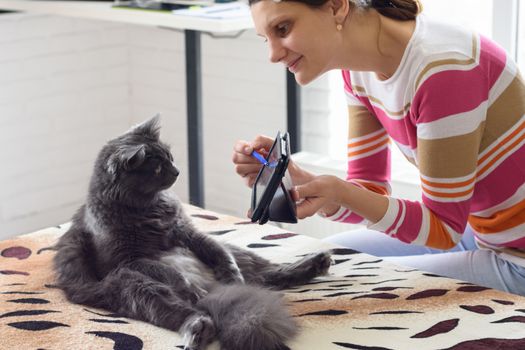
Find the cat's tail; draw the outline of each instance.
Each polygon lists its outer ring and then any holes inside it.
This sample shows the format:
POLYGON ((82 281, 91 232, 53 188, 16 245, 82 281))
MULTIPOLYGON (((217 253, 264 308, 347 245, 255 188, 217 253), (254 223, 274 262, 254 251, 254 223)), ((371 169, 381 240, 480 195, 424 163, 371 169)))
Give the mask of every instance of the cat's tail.
POLYGON ((298 325, 288 312, 280 293, 254 286, 234 284, 232 285, 222 285, 215 288, 205 297, 198 302, 198 306, 210 314, 216 326, 221 348, 231 350, 281 350, 290 349, 284 344, 298 333, 298 325))

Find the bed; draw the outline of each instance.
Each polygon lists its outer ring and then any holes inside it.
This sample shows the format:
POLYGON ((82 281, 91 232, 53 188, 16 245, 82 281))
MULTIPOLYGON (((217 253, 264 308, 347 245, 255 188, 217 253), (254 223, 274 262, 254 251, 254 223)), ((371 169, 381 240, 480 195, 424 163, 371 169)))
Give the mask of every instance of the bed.
MULTIPOLYGON (((301 326, 301 334, 287 345, 293 350, 365 349, 383 350, 392 349, 525 349, 525 298, 401 266, 392 265, 379 258, 336 246, 270 225, 259 226, 243 219, 188 206, 187 211, 197 227, 221 241, 226 241, 251 250, 273 261, 280 262, 292 262, 307 253, 330 249, 334 259, 329 275, 318 278, 308 284, 285 291, 286 304, 301 326)), ((53 288, 54 279, 51 264, 54 251, 48 248, 68 229, 68 223, 60 226, 48 228, 0 242, 0 349, 54 349, 107 349, 128 350, 151 349, 181 349, 183 344, 178 334, 146 323, 120 317, 106 311, 68 303, 60 289, 53 288)), ((210 350, 219 350, 218 343, 209 345, 210 350)))

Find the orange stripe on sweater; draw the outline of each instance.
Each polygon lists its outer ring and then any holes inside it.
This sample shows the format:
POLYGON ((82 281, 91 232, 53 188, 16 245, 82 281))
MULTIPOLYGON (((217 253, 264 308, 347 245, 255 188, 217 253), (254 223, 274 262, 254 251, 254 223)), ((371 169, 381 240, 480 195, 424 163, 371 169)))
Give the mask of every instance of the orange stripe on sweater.
POLYGON ((518 128, 495 146, 494 145, 493 149, 486 154, 481 158, 479 159, 478 164, 478 165, 482 163, 492 155, 500 149, 521 131, 525 128, 525 122, 523 122, 518 128))
POLYGON ((364 144, 366 144, 381 138, 382 136, 383 138, 386 134, 386 132, 382 132, 382 133, 368 139, 366 139, 359 141, 351 143, 348 143, 348 148, 351 148, 360 146, 364 144))
POLYGON ((388 195, 389 194, 387 188, 374 183, 367 182, 356 180, 353 181, 358 183, 367 189, 373 192, 384 195, 388 195))
POLYGON ((429 218, 430 216, 429 234, 425 245, 429 247, 440 249, 449 249, 454 247, 455 245, 448 232, 440 220, 436 216, 434 213, 430 212, 429 218))
POLYGON ((497 212, 491 216, 486 218, 471 215, 468 220, 473 229, 477 232, 486 234, 497 233, 510 229, 519 225, 525 223, 525 199, 515 205, 497 212))
POLYGON ((475 181, 475 177, 472 178, 472 179, 461 182, 453 183, 441 183, 433 182, 420 178, 421 182, 428 186, 439 188, 450 188, 463 187, 471 184, 475 181))
POLYGON ((513 142, 505 151, 504 151, 499 154, 490 161, 486 166, 479 170, 478 175, 479 176, 480 176, 485 172, 494 164, 500 159, 508 153, 515 147, 525 139, 525 134, 513 142))
POLYGON ((371 146, 358 151, 350 152, 348 153, 348 157, 350 157, 366 153, 375 149, 377 149, 390 142, 390 138, 389 140, 388 138, 383 141, 379 143, 376 145, 371 146))
POLYGON ((451 193, 446 193, 431 191, 422 186, 422 190, 426 193, 435 197, 446 198, 453 198, 466 196, 474 191, 474 187, 466 191, 451 193))

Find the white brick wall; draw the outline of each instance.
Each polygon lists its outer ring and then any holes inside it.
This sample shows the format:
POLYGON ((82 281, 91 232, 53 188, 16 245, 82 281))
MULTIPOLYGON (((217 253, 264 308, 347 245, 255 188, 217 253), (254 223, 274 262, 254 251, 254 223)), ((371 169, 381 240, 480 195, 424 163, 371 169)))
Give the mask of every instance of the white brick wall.
POLYGON ((249 207, 250 199, 250 191, 234 172, 231 160, 234 142, 239 139, 251 139, 260 133, 273 136, 279 129, 284 130, 286 122, 285 72, 283 68, 269 63, 267 57, 267 50, 263 41, 251 29, 235 39, 219 39, 202 36, 202 44, 207 51, 203 52, 204 96, 204 145, 206 206, 211 209, 244 217, 249 207))
POLYGON ((126 26, 103 22, 79 21, 60 17, 22 14, 5 14, 0 16, 0 150, 0 239, 67 221, 83 201, 94 158, 101 145, 108 139, 126 129, 130 123, 129 92, 128 39, 126 26))
POLYGON ((182 33, 170 30, 138 26, 128 26, 128 36, 130 85, 129 93, 132 119, 133 123, 137 123, 157 113, 162 113, 162 138, 171 144, 173 155, 182 174, 173 188, 184 201, 188 199, 188 167, 186 147, 187 142, 186 133, 186 111, 184 41, 182 33))
MULTIPOLYGON (((132 125, 158 112, 162 112, 162 135, 170 144, 182 174, 174 188, 183 201, 188 199, 184 41, 183 33, 171 30, 51 16, 24 14, 0 14, 0 150, 0 239, 67 221, 83 201, 94 158, 105 141, 119 134, 132 125)), ((231 158, 233 144, 238 138, 250 139, 260 133, 272 136, 278 131, 286 128, 285 72, 283 67, 269 63, 266 45, 253 31, 247 31, 235 39, 218 39, 202 35, 205 192, 206 208, 244 217, 249 204, 250 191, 234 173, 231 158)), ((323 79, 302 91, 305 109, 303 147, 310 151, 327 149, 328 126, 323 119, 327 113, 327 83, 323 79)))

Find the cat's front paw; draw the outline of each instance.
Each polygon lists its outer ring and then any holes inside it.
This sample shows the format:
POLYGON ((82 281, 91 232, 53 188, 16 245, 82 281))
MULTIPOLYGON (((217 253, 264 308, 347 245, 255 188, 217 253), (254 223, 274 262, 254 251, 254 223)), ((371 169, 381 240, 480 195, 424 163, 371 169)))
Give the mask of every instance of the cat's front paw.
POLYGON ((190 316, 181 327, 180 332, 183 337, 183 342, 184 350, 203 350, 213 339, 215 337, 216 331, 215 327, 211 318, 207 315, 197 314, 199 315, 190 316))
POLYGON ((184 299, 188 301, 193 304, 197 303, 198 301, 208 294, 208 291, 196 285, 187 285, 187 288, 183 291, 179 292, 180 296, 184 299))
POLYGON ((192 283, 188 280, 184 280, 184 286, 177 290, 177 294, 183 299, 188 301, 193 304, 196 304, 199 300, 203 298, 208 294, 207 290, 202 288, 196 284, 192 283))

